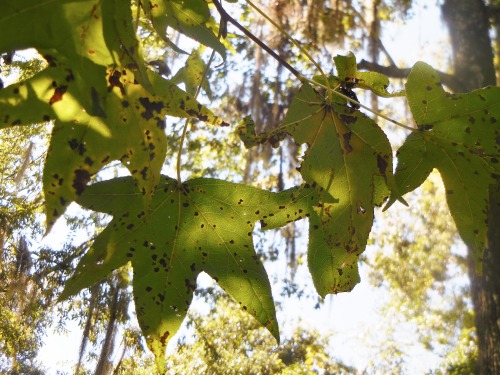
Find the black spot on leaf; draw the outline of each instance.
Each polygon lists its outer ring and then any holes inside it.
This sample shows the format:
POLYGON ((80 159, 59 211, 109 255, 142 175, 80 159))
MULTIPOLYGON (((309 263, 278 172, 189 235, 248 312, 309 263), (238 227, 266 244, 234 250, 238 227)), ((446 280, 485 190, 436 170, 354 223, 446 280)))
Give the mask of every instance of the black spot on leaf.
POLYGON ((108 79, 108 83, 109 83, 108 89, 111 91, 114 87, 118 87, 119 88, 122 95, 125 95, 125 89, 123 84, 120 80, 122 73, 115 69, 108 79))
POLYGON ((349 116, 344 114, 341 114, 340 117, 343 122, 348 125, 356 122, 357 121, 357 117, 353 116, 349 116))
POLYGON ((163 102, 161 101, 150 101, 149 98, 145 97, 140 97, 139 101, 145 110, 145 111, 141 113, 141 116, 147 120, 148 120, 154 117, 154 112, 160 113, 163 109, 165 106, 163 102))
POLYGON ((350 131, 343 134, 343 140, 344 150, 348 153, 352 152, 353 150, 352 146, 350 144, 351 137, 352 135, 352 131, 351 133, 350 131))
POLYGON ((91 176, 87 170, 79 169, 78 169, 74 171, 75 177, 72 185, 75 190, 77 195, 81 195, 90 179, 91 176))
POLYGON ((77 140, 78 139, 73 138, 68 142, 71 149, 76 151, 80 154, 79 155, 83 156, 86 152, 87 151, 84 143, 77 140))
POLYGON ((140 172, 141 176, 142 176, 143 180, 147 180, 148 176, 148 167, 144 167, 140 172))
POLYGON ((187 293, 191 293, 192 292, 196 289, 196 285, 192 283, 191 283, 189 279, 185 279, 184 282, 185 280, 185 284, 187 291, 187 293))

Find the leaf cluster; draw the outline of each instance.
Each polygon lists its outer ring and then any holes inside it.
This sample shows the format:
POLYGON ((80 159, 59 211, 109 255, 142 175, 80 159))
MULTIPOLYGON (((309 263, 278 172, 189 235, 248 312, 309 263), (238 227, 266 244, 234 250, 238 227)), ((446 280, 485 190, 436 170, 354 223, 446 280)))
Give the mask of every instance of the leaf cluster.
MULTIPOLYGON (((269 145, 276 148, 286 138, 306 148, 299 168, 303 183, 286 190, 274 192, 232 182, 204 177, 181 181, 181 161, 190 155, 183 147, 188 131, 188 122, 181 132, 178 149, 177 179, 162 174, 170 134, 166 124, 167 116, 197 120, 219 128, 230 125, 196 98, 199 86, 210 96, 210 87, 204 82, 208 68, 199 50, 191 53, 184 66, 171 79, 145 61, 139 27, 144 24, 174 53, 185 53, 166 32, 169 28, 215 51, 224 61, 226 53, 227 22, 232 21, 215 0, 221 22, 218 26, 206 1, 144 0, 132 7, 126 1, 94 0, 47 2, 6 0, 0 18, 0 38, 0 54, 29 47, 36 49, 46 61, 46 67, 31 77, 0 90, 0 128, 8 129, 42 123, 53 125, 43 171, 43 190, 48 231, 73 201, 85 208, 114 217, 82 258, 60 298, 68 298, 130 263, 133 270, 133 291, 140 328, 161 372, 165 365, 165 347, 186 316, 200 271, 207 273, 279 341, 279 332, 270 284, 260 257, 255 252, 252 236, 257 222, 263 230, 281 227, 303 218, 309 221, 308 265, 319 296, 351 290, 359 282, 358 259, 365 249, 377 207, 387 203, 386 208, 422 183, 435 167, 444 180, 449 208, 462 238, 472 249, 479 270, 487 243, 488 188, 500 180, 499 88, 491 87, 464 94, 446 94, 435 71, 422 61, 414 65, 404 89, 416 126, 399 125, 412 131, 398 152, 397 168, 393 173, 393 150, 385 133, 375 121, 362 112, 354 90, 369 90, 384 98, 404 93, 388 93, 388 78, 372 72, 357 72, 355 55, 336 56, 337 76, 320 75, 309 79, 293 70, 301 82, 284 116, 276 127, 257 133, 251 119, 246 119, 236 129, 246 146, 269 145), (112 162, 120 162, 130 175, 88 185, 99 171, 112 162)), ((246 33, 254 42, 259 39, 246 33)))

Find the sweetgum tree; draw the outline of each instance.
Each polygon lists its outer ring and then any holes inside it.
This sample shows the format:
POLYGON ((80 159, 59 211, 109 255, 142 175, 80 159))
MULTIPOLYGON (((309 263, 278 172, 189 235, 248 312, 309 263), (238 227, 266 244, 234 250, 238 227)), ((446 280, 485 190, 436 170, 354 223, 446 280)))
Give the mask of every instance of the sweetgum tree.
MULTIPOLYGON (((47 232, 71 203, 114 217, 81 259, 59 299, 65 299, 107 277, 111 272, 131 264, 133 272, 132 284, 137 317, 148 346, 155 356, 158 370, 164 372, 166 346, 186 316, 200 271, 208 274, 240 305, 279 341, 279 331, 268 277, 251 239, 257 221, 263 230, 279 228, 294 221, 308 219, 309 226, 308 266, 319 296, 350 291, 359 282, 358 259, 365 249, 377 206, 388 207, 422 184, 433 169, 439 170, 445 186, 448 205, 461 237, 469 247, 474 300, 477 311, 482 372, 498 369, 498 328, 486 323, 494 317, 498 283, 494 267, 498 246, 495 218, 500 208, 498 199, 500 139, 500 92, 488 72, 475 68, 469 73, 467 69, 484 60, 465 60, 464 44, 454 37, 458 73, 484 75, 483 80, 460 81, 462 93, 447 93, 442 86, 442 76, 425 62, 416 62, 407 75, 403 92, 390 92, 388 78, 379 72, 358 70, 355 55, 336 55, 334 76, 279 24, 272 24, 306 59, 298 59, 276 52, 235 20, 219 1, 145 0, 131 3, 102 0, 45 2, 8 0, 2 4, 0 52, 5 53, 34 47, 46 61, 46 67, 30 78, 0 90, 0 126, 6 129, 43 123, 53 126, 43 172, 43 189, 47 232), (262 128, 247 116, 238 123, 197 100, 200 87, 209 95, 206 77, 215 55, 224 60, 230 44, 226 39, 229 23, 291 74, 289 89, 293 96, 282 119, 270 128, 262 128), (197 121, 197 127, 232 127, 246 147, 278 146, 290 140, 306 149, 299 167, 302 183, 278 192, 259 189, 246 184, 205 177, 182 179, 182 162, 191 157, 184 143, 190 131, 190 121, 197 121), (397 165, 394 173, 393 150, 384 131, 367 113, 374 110, 359 103, 354 90, 367 90, 380 97, 405 96, 414 119, 409 125, 387 119, 410 133, 397 153, 397 165), (168 80, 161 64, 145 61, 141 36, 145 31, 163 41, 173 53, 184 53, 170 38, 167 29, 172 29, 214 51, 206 62, 195 50, 179 74, 168 80), (172 176, 161 174, 170 137, 164 117, 187 118, 177 145, 177 167, 172 176), (116 160, 129 171, 129 176, 93 182, 97 173, 116 160), (312 63, 312 72, 304 67, 312 63)), ((443 6, 452 32, 455 24, 474 14, 475 9, 451 7, 451 0, 443 6)))

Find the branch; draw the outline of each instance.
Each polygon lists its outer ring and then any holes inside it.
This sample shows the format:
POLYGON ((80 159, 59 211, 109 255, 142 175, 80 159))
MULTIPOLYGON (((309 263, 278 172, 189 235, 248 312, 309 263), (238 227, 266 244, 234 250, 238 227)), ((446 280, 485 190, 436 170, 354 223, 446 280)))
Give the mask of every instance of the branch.
MULTIPOLYGON (((412 68, 399 68, 395 65, 387 66, 380 65, 372 62, 367 61, 363 59, 357 65, 358 69, 363 70, 367 70, 377 72, 385 75, 392 78, 407 78, 412 68)), ((452 92, 463 92, 464 88, 459 79, 458 79, 453 75, 449 74, 439 71, 437 71, 438 74, 442 83, 448 87, 452 92)))
POLYGON ((263 49, 276 60, 279 62, 288 70, 300 80, 303 81, 303 76, 294 68, 284 60, 269 47, 232 17, 228 14, 222 6, 219 0, 213 0, 214 5, 220 14, 223 21, 231 23, 235 26, 260 47, 263 49))

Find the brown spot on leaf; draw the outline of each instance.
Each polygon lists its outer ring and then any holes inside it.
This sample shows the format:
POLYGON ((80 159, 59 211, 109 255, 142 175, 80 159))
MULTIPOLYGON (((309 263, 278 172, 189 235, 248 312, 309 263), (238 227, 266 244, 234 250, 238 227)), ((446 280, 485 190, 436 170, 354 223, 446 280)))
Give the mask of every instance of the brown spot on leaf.
POLYGON ((62 100, 63 98, 64 93, 67 91, 68 86, 66 85, 61 85, 63 86, 56 87, 52 96, 49 101, 50 106, 51 105, 57 102, 62 100))
POLYGON ((160 341, 164 347, 166 344, 166 342, 170 334, 169 330, 168 332, 167 330, 162 336, 160 339, 160 341))

